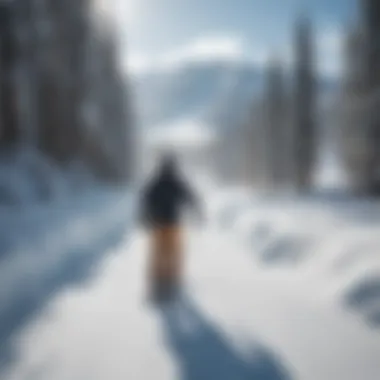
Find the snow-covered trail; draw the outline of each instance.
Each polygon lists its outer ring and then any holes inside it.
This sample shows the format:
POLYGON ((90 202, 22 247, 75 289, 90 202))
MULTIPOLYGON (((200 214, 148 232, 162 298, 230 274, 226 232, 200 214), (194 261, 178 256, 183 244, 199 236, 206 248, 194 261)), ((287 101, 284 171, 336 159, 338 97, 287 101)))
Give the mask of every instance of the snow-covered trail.
MULTIPOLYGON (((287 268, 264 265, 258 253, 264 251, 257 244, 253 249, 243 237, 255 217, 256 239, 269 233, 262 225, 274 211, 257 209, 250 213, 246 206, 246 211, 238 211, 240 222, 221 227, 217 215, 208 225, 201 228, 190 228, 186 237, 187 247, 186 285, 188 296, 184 302, 174 307, 159 309, 148 304, 145 299, 145 270, 148 257, 146 236, 139 231, 108 255, 95 277, 80 288, 67 288, 54 298, 39 317, 30 322, 19 334, 16 347, 16 359, 3 375, 4 380, 36 379, 41 380, 127 379, 136 380, 164 379, 203 380, 237 380, 241 379, 260 380, 378 380, 380 372, 380 335, 378 330, 369 328, 362 318, 343 307, 339 301, 339 280, 330 272, 332 259, 326 246, 309 244, 303 252, 323 249, 311 263, 298 266, 294 263, 287 268)), ((314 223, 312 230, 314 239, 333 248, 335 240, 341 241, 343 235, 332 237, 327 233, 338 222, 324 214, 322 223, 319 219, 322 210, 314 207, 314 223), (326 242, 320 241, 322 235, 326 237, 326 242)), ((280 233, 283 256, 296 249, 280 233)), ((298 212, 297 217, 309 218, 310 210, 298 212)), ((350 237, 350 229, 346 226, 344 233, 350 237)), ((283 221, 280 216, 276 216, 279 226, 283 221)), ((292 225, 287 218, 286 226, 292 225)))

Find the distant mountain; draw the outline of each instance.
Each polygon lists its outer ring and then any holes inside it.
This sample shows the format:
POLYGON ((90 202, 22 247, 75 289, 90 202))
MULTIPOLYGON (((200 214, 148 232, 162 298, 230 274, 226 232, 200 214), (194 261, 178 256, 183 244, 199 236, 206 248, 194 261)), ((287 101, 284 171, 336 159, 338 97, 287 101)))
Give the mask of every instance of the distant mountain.
POLYGON ((255 67, 236 63, 217 61, 210 62, 189 62, 170 70, 155 71, 138 77, 133 81, 139 114, 143 125, 161 124, 174 119, 197 115, 207 117, 210 112, 233 93, 245 99, 250 98, 261 87, 262 75, 255 67))
MULTIPOLYGON (((212 60, 214 61, 195 61, 185 62, 172 68, 159 69, 133 78, 134 91, 137 101, 139 120, 144 127, 150 127, 171 122, 178 119, 198 117, 216 128, 225 128, 229 126, 238 124, 248 116, 255 94, 259 93, 263 87, 264 73, 263 69, 249 63, 234 61, 212 60)), ((329 96, 337 90, 337 83, 329 79, 320 79, 319 85, 324 97, 329 96)), ((292 75, 288 75, 289 80, 292 75)))

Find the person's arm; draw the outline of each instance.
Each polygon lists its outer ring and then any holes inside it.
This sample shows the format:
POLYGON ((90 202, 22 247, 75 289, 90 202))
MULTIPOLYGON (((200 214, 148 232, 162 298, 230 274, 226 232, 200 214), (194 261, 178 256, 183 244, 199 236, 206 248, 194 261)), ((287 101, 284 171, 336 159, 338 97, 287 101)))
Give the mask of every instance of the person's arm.
POLYGON ((148 227, 150 224, 151 219, 150 212, 149 202, 150 198, 150 187, 148 186, 142 190, 140 199, 139 203, 138 214, 138 222, 144 227, 148 227))
POLYGON ((180 187, 181 187, 181 191, 183 195, 183 198, 186 204, 190 206, 195 213, 199 221, 202 221, 204 218, 203 212, 203 208, 201 205, 200 199, 193 189, 186 183, 185 182, 181 182, 180 187))

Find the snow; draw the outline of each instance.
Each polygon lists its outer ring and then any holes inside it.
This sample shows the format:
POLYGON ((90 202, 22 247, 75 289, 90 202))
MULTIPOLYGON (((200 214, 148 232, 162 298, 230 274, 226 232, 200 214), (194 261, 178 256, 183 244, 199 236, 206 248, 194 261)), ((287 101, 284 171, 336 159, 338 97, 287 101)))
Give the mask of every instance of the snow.
POLYGON ((0 167, 0 202, 1 206, 21 206, 32 205, 33 203, 46 201, 53 202, 58 201, 72 196, 76 191, 90 188, 96 184, 95 179, 85 167, 83 163, 74 161, 67 163, 64 168, 60 167, 52 160, 35 149, 29 147, 21 146, 1 155, 0 167))
POLYGON ((92 273, 100 259, 104 257, 105 252, 122 238, 127 236, 134 213, 134 199, 130 190, 109 188, 98 186, 70 198, 66 197, 59 202, 39 204, 35 203, 19 208, 4 207, 0 215, 0 242, 1 250, 0 261, 0 366, 9 354, 8 345, 13 333, 35 313, 63 286, 70 283, 79 283, 92 273))
MULTIPOLYGON (((380 203, 373 201, 356 201, 346 198, 332 200, 321 197, 304 199, 258 197, 243 188, 221 190, 215 185, 199 180, 208 209, 208 222, 202 226, 188 225, 186 237, 186 295, 183 302, 160 308, 150 305, 146 299, 146 268, 148 257, 148 241, 144 231, 123 227, 128 236, 106 250, 96 272, 84 281, 63 289, 50 298, 50 302, 13 336, 14 360, 4 367, 0 377, 5 380, 39 379, 43 380, 122 379, 145 380, 153 379, 220 380, 258 379, 269 380, 378 380, 380 371, 380 251, 380 203)), ((120 221, 120 204, 111 196, 107 216, 120 221)), ((106 218, 99 222, 99 227, 113 224, 106 218)), ((91 228, 93 235, 99 232, 96 222, 91 228)), ((50 268, 40 269, 38 278, 50 268)), ((38 263, 45 263, 47 252, 38 263)), ((75 238, 83 238, 82 231, 75 238)))

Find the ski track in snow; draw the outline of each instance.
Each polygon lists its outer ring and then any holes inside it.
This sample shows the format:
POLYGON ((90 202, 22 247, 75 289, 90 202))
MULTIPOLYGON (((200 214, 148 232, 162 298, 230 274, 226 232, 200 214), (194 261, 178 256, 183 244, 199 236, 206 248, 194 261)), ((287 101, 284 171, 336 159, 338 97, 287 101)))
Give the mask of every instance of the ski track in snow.
MULTIPOLYGON (((165 307, 154 307, 146 301, 145 274, 147 259, 147 240, 143 231, 133 230, 106 252, 97 270, 86 282, 63 288, 13 337, 13 359, 0 374, 3 380, 55 380, 114 379, 148 380, 152 379, 217 380, 379 380, 380 369, 380 205, 372 202, 361 202, 256 198, 244 190, 217 191, 208 184, 204 191, 209 213, 208 223, 200 227, 190 226, 187 235, 186 296, 182 302, 165 307)), ((107 223, 115 222, 118 208, 113 207, 107 223)))

